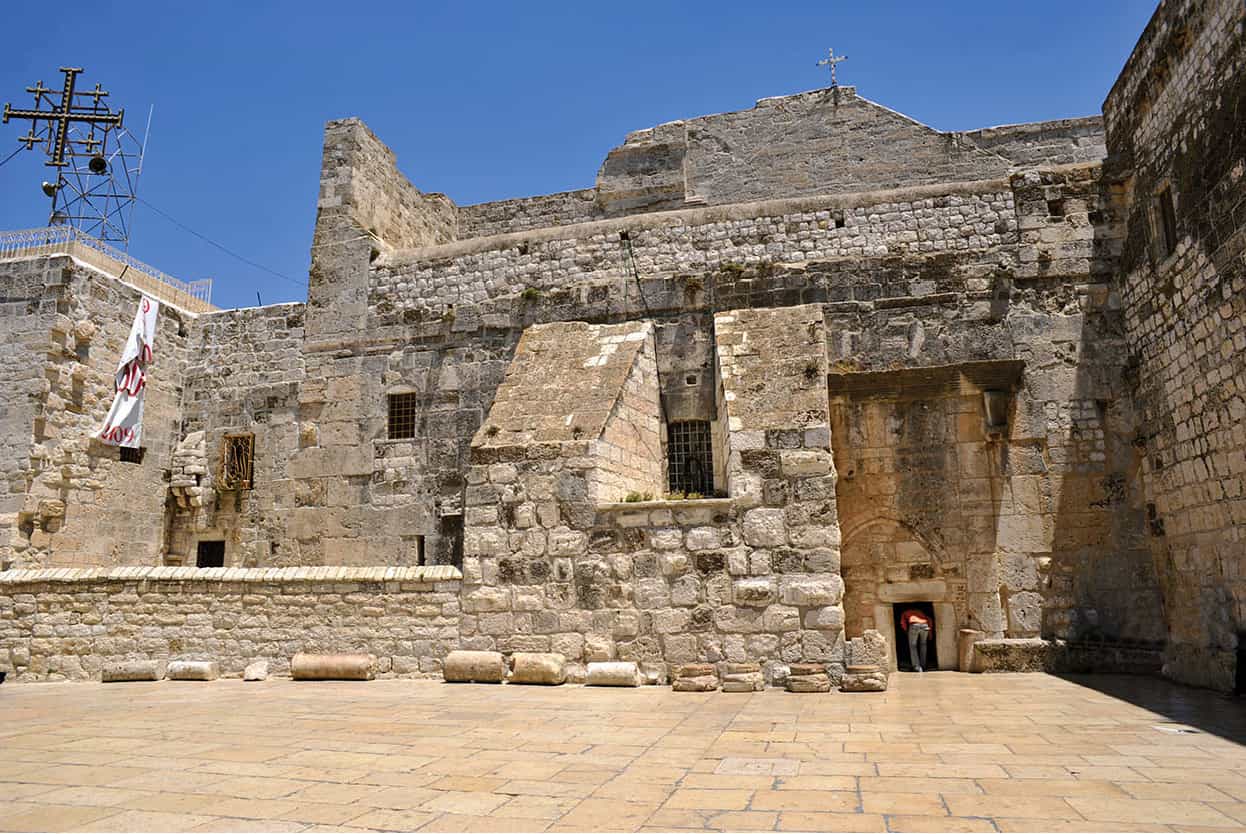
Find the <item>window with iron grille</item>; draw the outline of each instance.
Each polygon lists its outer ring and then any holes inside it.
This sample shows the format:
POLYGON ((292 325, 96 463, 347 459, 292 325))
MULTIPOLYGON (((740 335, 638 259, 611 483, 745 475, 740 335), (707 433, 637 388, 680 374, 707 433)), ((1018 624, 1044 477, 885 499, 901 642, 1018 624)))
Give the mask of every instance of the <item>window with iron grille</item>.
POLYGON ((401 393, 388 395, 388 439, 407 439, 416 437, 417 417, 417 393, 401 393))
POLYGON ((254 434, 247 433, 226 435, 223 441, 221 465, 218 483, 221 489, 230 490, 251 489, 253 484, 253 470, 254 434))
POLYGON ((682 493, 697 493, 703 496, 711 496, 714 490, 713 481, 712 439, 709 421, 684 421, 668 424, 668 479, 671 492, 682 493))
POLYGON ((145 453, 145 447, 132 448, 130 447, 119 447, 119 461, 127 463, 141 464, 145 453))

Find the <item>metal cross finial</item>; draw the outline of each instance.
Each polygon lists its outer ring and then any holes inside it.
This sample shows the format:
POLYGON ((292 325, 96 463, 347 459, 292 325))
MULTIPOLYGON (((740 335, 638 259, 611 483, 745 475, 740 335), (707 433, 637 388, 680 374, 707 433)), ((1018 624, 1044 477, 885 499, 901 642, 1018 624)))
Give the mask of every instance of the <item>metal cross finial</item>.
POLYGON ((840 62, 846 60, 848 56, 836 56, 832 48, 829 49, 827 58, 818 61, 815 66, 829 66, 831 77, 831 87, 834 88, 838 86, 836 78, 836 65, 840 62))
POLYGON ((40 120, 47 121, 51 128, 48 166, 62 168, 67 165, 65 156, 69 140, 70 122, 80 122, 95 125, 121 125, 124 113, 99 112, 99 99, 108 95, 97 87, 95 91, 83 94, 95 98, 95 108, 86 108, 75 105, 75 77, 82 72, 82 68, 60 67, 65 76, 59 104, 55 104, 51 110, 38 109, 45 97, 51 101, 50 90, 40 83, 27 90, 35 95, 35 110, 13 109, 6 102, 0 123, 7 123, 10 118, 29 119, 32 123, 30 136, 18 139, 27 142, 27 150, 34 146, 34 128, 40 120))

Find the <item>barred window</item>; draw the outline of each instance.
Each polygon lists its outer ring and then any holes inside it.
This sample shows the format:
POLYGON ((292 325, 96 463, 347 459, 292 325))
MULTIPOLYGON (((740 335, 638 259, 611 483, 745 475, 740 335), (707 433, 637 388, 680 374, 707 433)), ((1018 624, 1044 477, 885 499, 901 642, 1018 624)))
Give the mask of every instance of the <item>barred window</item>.
POLYGON ((697 493, 703 496, 713 495, 713 465, 710 423, 706 421, 685 421, 668 424, 668 478, 670 490, 677 493, 697 493))
POLYGON ((253 471, 254 435, 250 433, 225 435, 223 442, 220 472, 218 482, 221 488, 226 490, 243 489, 251 489, 253 485, 253 471))
POLYGON ((407 439, 416 437, 417 415, 417 393, 401 393, 388 395, 388 439, 407 439))
POLYGON ((139 447, 135 448, 127 447, 119 447, 119 461, 127 463, 141 464, 145 453, 145 447, 139 447))

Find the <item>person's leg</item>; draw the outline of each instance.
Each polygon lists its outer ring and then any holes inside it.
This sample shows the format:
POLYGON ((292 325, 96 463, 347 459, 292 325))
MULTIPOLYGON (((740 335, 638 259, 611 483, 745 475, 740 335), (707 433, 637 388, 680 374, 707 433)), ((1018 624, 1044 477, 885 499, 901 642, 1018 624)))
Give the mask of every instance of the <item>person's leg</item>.
POLYGON ((929 637, 929 627, 921 628, 919 635, 919 643, 918 650, 920 657, 920 664, 923 671, 927 668, 927 649, 929 637))
POLYGON ((920 630, 915 625, 910 624, 907 634, 910 651, 910 660, 914 671, 920 672, 924 669, 921 657, 919 658, 918 650, 919 634, 920 630))

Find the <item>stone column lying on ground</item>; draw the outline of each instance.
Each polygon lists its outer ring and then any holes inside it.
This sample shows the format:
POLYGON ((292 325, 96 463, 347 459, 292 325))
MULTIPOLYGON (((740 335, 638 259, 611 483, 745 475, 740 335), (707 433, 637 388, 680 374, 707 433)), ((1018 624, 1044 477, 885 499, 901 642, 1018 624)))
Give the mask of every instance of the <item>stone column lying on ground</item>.
POLYGON ((764 675, 759 664, 755 663, 726 663, 724 669, 721 682, 721 688, 723 692, 743 692, 762 691, 765 687, 764 675))
POLYGON ((294 680, 374 680, 377 657, 371 654, 319 654, 299 653, 294 655, 291 661, 291 675, 294 680))
POLYGON ((247 665, 243 671, 243 681, 261 681, 266 680, 269 672, 268 660, 257 660, 247 665))
POLYGON ((529 684, 560 685, 566 681, 566 665, 564 655, 556 653, 539 653, 517 652, 512 656, 513 666, 510 679, 510 683, 529 684))
POLYGON ((443 679, 448 682, 467 682, 500 683, 506 679, 508 669, 505 658, 500 652, 457 650, 449 653, 443 661, 443 679))
POLYGON ((587 668, 587 685, 592 686, 606 686, 639 687, 643 682, 643 677, 636 663, 628 661, 590 662, 587 668))
POLYGON ((101 682, 155 681, 164 679, 166 668, 166 662, 158 660, 133 660, 116 662, 104 665, 101 671, 101 682))
POLYGON ((219 679, 219 664, 214 661, 173 661, 167 665, 167 679, 177 681, 211 681, 219 679))

